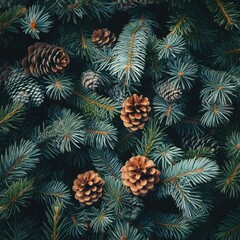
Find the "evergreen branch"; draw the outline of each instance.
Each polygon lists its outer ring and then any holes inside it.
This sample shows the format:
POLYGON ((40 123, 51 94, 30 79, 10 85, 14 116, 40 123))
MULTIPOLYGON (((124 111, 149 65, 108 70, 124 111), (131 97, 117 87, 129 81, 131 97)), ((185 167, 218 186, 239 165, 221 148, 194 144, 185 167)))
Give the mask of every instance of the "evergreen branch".
POLYGON ((220 225, 217 231, 216 235, 216 239, 219 240, 230 240, 239 239, 240 237, 240 225, 239 221, 240 213, 240 207, 238 206, 237 208, 232 211, 222 220, 220 225))
POLYGON ((225 25, 226 30, 227 29, 231 29, 234 27, 240 28, 239 24, 238 26, 240 18, 239 17, 239 12, 237 8, 237 5, 232 2, 231 2, 224 0, 207 0, 207 5, 210 10, 211 11, 216 14, 215 15, 214 18, 216 23, 217 23, 221 26, 225 25))
POLYGON ((23 117, 25 113, 26 109, 24 105, 21 103, 15 102, 17 103, 13 103, 6 105, 8 106, 1 106, 0 109, 0 133, 7 133, 11 130, 13 129, 17 129, 24 119, 23 117))
POLYGON ((54 180, 54 181, 42 183, 38 187, 34 192, 36 199, 37 199, 41 202, 48 205, 52 205, 53 203, 57 201, 62 203, 64 205, 63 206, 70 203, 70 200, 71 196, 67 185, 66 185, 62 182, 54 180))
POLYGON ((104 233, 106 230, 107 229, 111 227, 115 219, 112 210, 108 208, 103 204, 102 203, 99 209, 94 207, 91 208, 91 212, 89 214, 90 221, 90 225, 89 225, 93 230, 95 232, 100 232, 104 233))
POLYGON ((233 157, 237 159, 239 159, 240 157, 240 132, 234 131, 226 138, 226 145, 225 150, 226 148, 229 157, 233 157))
POLYGON ((183 109, 184 111, 184 104, 180 102, 180 103, 175 102, 171 103, 167 102, 166 100, 159 96, 155 96, 153 100, 153 104, 155 112, 156 112, 155 116, 157 117, 158 116, 160 122, 163 122, 165 119, 165 124, 168 125, 172 125, 178 123, 184 116, 183 109))
POLYGON ((202 103, 203 107, 200 111, 203 112, 205 112, 202 117, 200 121, 201 121, 201 123, 207 127, 215 127, 221 124, 224 124, 229 121, 229 117, 231 116, 233 108, 229 105, 222 105, 218 103, 214 102, 204 102, 202 103))
POLYGON ((67 226, 68 232, 69 237, 78 238, 81 236, 85 235, 87 230, 88 225, 87 224, 87 214, 83 209, 79 209, 79 206, 78 208, 74 208, 74 211, 70 211, 70 212, 67 223, 66 222, 67 226))
POLYGON ((116 228, 113 230, 112 228, 109 234, 109 240, 124 239, 129 240, 134 239, 138 240, 142 240, 147 239, 140 234, 139 233, 137 229, 132 226, 128 223, 122 222, 123 221, 118 221, 116 224, 116 228))
POLYGON ((84 111, 90 111, 89 116, 93 117, 94 116, 95 116, 103 120, 109 119, 109 120, 113 119, 113 118, 118 111, 117 106, 118 108, 118 104, 113 101, 112 99, 101 96, 96 93, 86 89, 80 88, 78 89, 80 90, 73 92, 73 96, 70 100, 75 106, 81 109, 87 109, 84 111))
POLYGON ((84 128, 84 122, 81 116, 80 115, 75 113, 68 109, 62 108, 64 109, 54 109, 56 110, 51 118, 52 123, 49 127, 49 132, 54 138, 54 142, 57 143, 57 146, 61 152, 70 151, 71 151, 72 146, 79 147, 80 147, 80 144, 84 143, 85 139, 84 140, 85 135, 84 128))
POLYGON ((28 10, 24 7, 20 5, 17 6, 14 6, 8 10, 0 14, 0 35, 7 29, 10 31, 14 32, 17 30, 12 26, 10 26, 22 17, 27 11, 28 10))
POLYGON ((163 129, 160 129, 159 123, 155 120, 153 120, 151 119, 147 124, 143 132, 142 138, 137 141, 135 155, 138 155, 150 157, 152 152, 154 152, 162 142, 165 136, 164 132, 163 134, 163 129))
POLYGON ((0 156, 0 178, 3 182, 8 183, 18 180, 26 175, 34 169, 39 162, 40 151, 36 148, 36 144, 30 141, 26 141, 22 140, 18 146, 15 142, 15 144, 10 146, 5 152, 5 153, 0 156))
POLYGON ((113 178, 114 177, 108 177, 106 180, 105 186, 105 190, 103 196, 103 198, 108 207, 112 209, 118 214, 122 213, 123 212, 125 208, 130 208, 131 206, 132 195, 128 192, 126 188, 123 184, 121 180, 113 178))
POLYGON ((164 59, 170 59, 171 57, 175 57, 184 51, 185 49, 186 42, 179 36, 170 34, 169 33, 166 37, 159 41, 159 43, 157 49, 159 52, 158 56, 159 60, 164 59))
POLYGON ((230 38, 228 38, 218 44, 217 45, 213 51, 212 56, 213 63, 216 65, 220 65, 223 69, 230 69, 232 66, 237 65, 238 65, 239 60, 240 48, 240 40, 238 35, 235 35, 230 38))
POLYGON ((226 194, 230 197, 236 197, 239 195, 240 191, 240 161, 235 160, 234 162, 233 160, 228 162, 227 162, 221 173, 218 178, 216 188, 219 189, 222 193, 226 194))
POLYGON ((0 196, 0 218, 5 219, 6 219, 20 211, 20 206, 25 207, 29 204, 28 200, 32 197, 33 181, 26 178, 25 178, 18 181, 12 183, 8 188, 3 191, 2 192, 0 196))
POLYGON ((116 179, 115 180, 121 177, 121 173, 120 172, 122 165, 118 156, 116 153, 108 149, 99 150, 97 149, 90 149, 89 154, 91 160, 96 169, 100 172, 100 175, 111 176, 112 176, 116 179))
POLYGON ((93 147, 98 148, 96 149, 101 149, 108 146, 112 148, 113 150, 116 140, 117 142, 117 130, 112 124, 105 121, 100 121, 98 122, 92 122, 88 123, 85 129, 86 135, 85 139, 86 143, 93 147))
POLYGON ((47 239, 57 240, 60 239, 67 239, 66 223, 67 219, 66 215, 64 215, 63 211, 63 207, 62 203, 56 201, 51 207, 47 208, 46 213, 46 221, 44 221, 42 229, 44 235, 45 236, 41 238, 42 240, 47 239))
POLYGON ((156 212, 153 216, 154 222, 156 226, 156 230, 155 233, 159 239, 165 238, 166 239, 177 239, 181 240, 186 239, 190 232, 189 224, 189 220, 178 214, 165 214, 158 212, 156 212))
POLYGON ((118 39, 118 41, 113 50, 113 61, 111 62, 110 69, 112 75, 117 75, 118 79, 127 79, 127 81, 131 81, 138 82, 143 72, 145 64, 146 51, 148 36, 149 29, 143 18, 141 20, 129 23, 123 30, 118 39))
POLYGON ((173 165, 183 159, 183 151, 179 148, 176 147, 172 145, 163 144, 159 144, 158 148, 152 153, 150 158, 156 163, 158 167, 156 168, 161 169, 163 169, 173 165))
POLYGON ((66 75, 57 75, 53 76, 49 76, 45 77, 46 83, 46 94, 52 99, 56 100, 60 100, 61 98, 65 99, 71 95, 73 91, 74 85, 73 85, 71 77, 66 75))
POLYGON ((215 102, 217 102, 223 105, 230 104, 232 103, 231 97, 236 96, 235 93, 237 89, 236 88, 236 79, 232 76, 228 74, 225 72, 220 72, 208 69, 204 69, 201 73, 202 80, 204 84, 200 96, 202 97, 202 101, 215 102))
POLYGON ((185 180, 191 186, 192 186, 209 181, 213 178, 216 177, 219 172, 219 169, 217 164, 213 161, 209 159, 205 158, 192 158, 194 159, 189 159, 179 162, 174 165, 162 170, 161 177, 161 181, 163 184, 170 183, 174 183, 181 180, 185 180))

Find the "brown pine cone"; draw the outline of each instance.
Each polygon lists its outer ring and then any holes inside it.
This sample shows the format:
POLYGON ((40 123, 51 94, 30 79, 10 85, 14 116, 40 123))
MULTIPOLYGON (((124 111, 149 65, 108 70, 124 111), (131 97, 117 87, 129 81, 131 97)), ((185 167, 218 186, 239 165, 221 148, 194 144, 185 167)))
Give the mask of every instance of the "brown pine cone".
POLYGON ((143 129, 145 122, 149 119, 148 114, 150 112, 151 108, 149 105, 150 103, 147 97, 143 97, 142 95, 139 96, 135 94, 134 95, 127 98, 126 99, 123 104, 120 118, 122 119, 124 126, 128 128, 131 131, 135 131, 139 129, 143 129))
POLYGON ((114 33, 112 33, 106 28, 102 28, 104 29, 100 29, 94 30, 94 31, 92 35, 92 42, 98 46, 100 48, 102 48, 104 46, 108 48, 109 47, 111 47, 116 40, 114 33))
POLYGON ((102 195, 102 187, 105 183, 103 179, 96 172, 92 170, 91 170, 81 174, 79 174, 75 180, 74 180, 72 189, 76 192, 75 194, 75 198, 79 201, 82 206, 91 205, 95 202, 99 201, 98 200, 102 195))
POLYGON ((159 170, 155 168, 155 163, 144 156, 139 155, 134 157, 130 158, 122 168, 121 170, 122 174, 123 184, 128 187, 130 188, 131 192, 135 195, 145 196, 148 192, 148 191, 152 191, 154 190, 156 185, 160 180, 160 172, 159 170))
POLYGON ((36 76, 40 76, 52 74, 57 73, 63 73, 65 69, 68 65, 70 61, 68 54, 65 51, 62 47, 59 47, 54 45, 50 45, 46 43, 38 42, 35 43, 35 44, 28 47, 28 53, 26 57, 22 60, 22 64, 24 69, 26 73, 29 73, 36 76))

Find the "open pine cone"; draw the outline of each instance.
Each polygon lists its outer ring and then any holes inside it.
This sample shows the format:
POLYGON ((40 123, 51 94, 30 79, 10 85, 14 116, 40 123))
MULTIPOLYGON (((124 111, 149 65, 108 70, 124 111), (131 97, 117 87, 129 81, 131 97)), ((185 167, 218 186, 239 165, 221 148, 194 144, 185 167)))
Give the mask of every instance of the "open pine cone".
POLYGON ((134 95, 127 98, 126 99, 123 104, 120 117, 122 120, 125 127, 126 127, 131 131, 135 131, 139 129, 143 129, 145 122, 149 119, 148 114, 151 110, 151 108, 149 105, 150 103, 147 97, 143 97, 142 95, 139 96, 135 94, 134 95))
POLYGON ((152 191, 155 189, 155 185, 160 181, 160 172, 159 170, 155 168, 155 163, 144 156, 139 155, 134 157, 130 158, 122 168, 121 170, 122 174, 123 184, 128 187, 130 188, 131 192, 135 195, 145 196, 148 192, 148 191, 152 191))
POLYGON ((95 202, 99 201, 98 200, 102 195, 102 187, 105 183, 103 179, 96 172, 92 170, 91 170, 81 174, 79 174, 75 180, 74 180, 72 189, 76 192, 75 194, 75 198, 79 201, 82 206, 91 205, 95 202))
POLYGON ((70 61, 68 54, 65 51, 62 47, 59 47, 54 45, 50 45, 46 43, 38 42, 35 43, 35 44, 28 47, 28 53, 26 57, 22 60, 22 64, 24 69, 26 73, 29 73, 36 76, 40 76, 52 74, 57 73, 63 73, 65 69, 68 65, 70 61))
POLYGON ((100 29, 94 30, 94 31, 92 35, 92 42, 98 46, 100 48, 104 46, 108 48, 109 47, 111 47, 116 40, 114 33, 112 33, 106 28, 102 28, 104 29, 100 29))

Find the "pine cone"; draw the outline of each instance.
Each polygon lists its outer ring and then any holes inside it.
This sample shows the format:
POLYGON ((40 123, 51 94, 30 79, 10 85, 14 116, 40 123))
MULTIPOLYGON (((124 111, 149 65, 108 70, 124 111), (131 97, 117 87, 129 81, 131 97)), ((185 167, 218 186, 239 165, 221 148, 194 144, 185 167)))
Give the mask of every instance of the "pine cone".
POLYGON ((144 156, 137 155, 139 156, 137 156, 133 157, 128 160, 121 170, 122 174, 123 184, 128 187, 130 188, 131 192, 135 195, 145 196, 148 192, 148 191, 152 191, 155 189, 155 185, 160 181, 160 172, 159 170, 155 168, 155 163, 144 156))
POLYGON ((28 53, 26 57, 22 60, 22 64, 24 68, 26 73, 29 73, 36 76, 40 76, 52 74, 57 73, 63 73, 65 69, 68 65, 70 61, 68 54, 67 54, 63 48, 56 46, 47 44, 47 43, 36 42, 35 44, 28 47, 28 53))
POLYGON ((126 208, 126 209, 122 214, 122 218, 123 216, 124 220, 129 221, 133 221, 142 213, 144 209, 144 205, 142 199, 141 199, 137 197, 133 197, 131 200, 131 206, 130 208, 126 208))
POLYGON ((114 0, 117 1, 117 2, 121 8, 128 8, 136 6, 138 4, 145 5, 149 4, 153 4, 154 2, 154 0, 114 0))
POLYGON ((28 104, 30 106, 37 107, 39 106, 43 103, 44 99, 44 93, 42 88, 34 77, 23 72, 14 72, 10 77, 7 82, 6 89, 10 97, 13 101, 20 101, 20 102, 28 104))
POLYGON ((201 136, 193 135, 188 135, 182 138, 182 148, 185 150, 195 150, 201 147, 206 147, 210 148, 212 152, 216 153, 219 147, 218 144, 215 139, 211 136, 207 134, 203 135, 199 135, 201 136))
POLYGON ((107 48, 112 46, 116 40, 114 33, 112 33, 106 28, 102 28, 104 29, 100 29, 94 30, 94 31, 92 35, 92 42, 98 46, 100 48, 104 47, 103 46, 107 47, 107 48))
POLYGON ((92 170, 91 170, 81 174, 79 174, 75 180, 74 180, 72 189, 76 192, 75 197, 80 203, 82 206, 91 205, 95 202, 99 201, 98 200, 102 195, 102 187, 105 183, 103 179, 97 173, 92 170))
POLYGON ((161 82, 157 83, 154 85, 154 89, 157 94, 163 98, 168 102, 172 102, 177 100, 181 98, 182 96, 182 92, 180 88, 176 88, 171 84, 166 81, 167 82, 161 82))
POLYGON ((0 86, 2 85, 6 85, 8 80, 12 74, 12 69, 10 65, 6 64, 4 64, 4 65, 0 67, 0 86))
POLYGON ((124 101, 129 95, 123 88, 120 88, 118 84, 114 85, 108 90, 108 92, 109 96, 117 102, 122 105, 124 101))
POLYGON ((135 93, 134 95, 127 98, 124 102, 122 107, 121 114, 120 118, 122 119, 124 126, 128 128, 131 131, 135 131, 139 129, 143 129, 145 122, 149 119, 148 114, 150 112, 151 108, 149 105, 149 101, 147 97, 143 97, 142 95, 138 96, 135 93))
POLYGON ((94 90, 94 91, 98 89, 100 85, 99 76, 99 74, 91 70, 89 70, 87 71, 82 73, 81 78, 81 82, 82 86, 83 86, 88 89, 93 90, 94 90))

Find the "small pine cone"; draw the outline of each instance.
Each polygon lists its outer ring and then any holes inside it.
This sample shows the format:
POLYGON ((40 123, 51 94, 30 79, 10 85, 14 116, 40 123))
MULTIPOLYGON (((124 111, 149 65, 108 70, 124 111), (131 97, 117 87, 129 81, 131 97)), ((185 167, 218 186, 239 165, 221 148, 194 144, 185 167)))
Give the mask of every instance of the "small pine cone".
POLYGON ((143 129, 145 123, 149 118, 148 114, 151 110, 151 108, 149 105, 150 103, 147 97, 143 97, 142 95, 139 96, 135 94, 134 95, 127 98, 124 102, 122 106, 121 114, 120 118, 122 119, 124 126, 128 128, 131 131, 135 131, 139 129, 143 129))
POLYGON ((40 42, 36 42, 35 44, 28 47, 28 53, 26 57, 22 60, 22 64, 26 73, 29 73, 36 76, 41 76, 58 73, 63 73, 65 69, 68 65, 70 61, 68 54, 67 54, 63 48, 45 43, 40 42))
POLYGON ((117 102, 122 105, 124 101, 129 95, 125 90, 119 87, 119 85, 115 84, 117 85, 112 86, 108 91, 109 96, 117 102))
POLYGON ((77 176, 77 179, 74 180, 72 190, 77 193, 75 193, 75 198, 79 201, 82 206, 91 205, 95 202, 99 201, 98 200, 102 195, 102 187, 105 183, 103 179, 96 172, 92 170, 91 170, 77 176))
POLYGON ((14 102, 18 101, 29 105, 29 106, 38 107, 43 103, 44 99, 44 92, 41 86, 35 78, 23 72, 14 72, 10 77, 7 82, 6 89, 10 97, 14 102))
POLYGON ((92 42, 98 46, 100 48, 104 47, 103 46, 107 47, 107 48, 112 46, 116 40, 115 34, 110 32, 107 28, 102 28, 104 29, 100 29, 94 30, 94 31, 92 35, 92 42))
POLYGON ((0 67, 0 86, 2 85, 6 85, 6 84, 8 80, 12 74, 12 69, 10 65, 6 64, 4 64, 4 65, 0 67))
POLYGON ((182 96, 182 90, 180 88, 176 88, 171 84, 166 81, 167 82, 161 82, 157 83, 154 85, 154 89, 157 94, 163 98, 168 102, 173 102, 181 98, 182 96))
POLYGON ((93 90, 94 90, 94 91, 98 89, 100 85, 100 81, 99 74, 91 70, 89 70, 87 71, 82 73, 81 78, 81 82, 82 86, 83 86, 88 89, 93 90))
POLYGON ((131 192, 135 195, 145 196, 148 192, 148 191, 152 191, 155 189, 155 185, 160 181, 160 172, 159 170, 155 168, 155 163, 144 156, 139 155, 134 157, 130 158, 122 168, 121 170, 122 174, 123 184, 128 187, 130 188, 131 192))
POLYGON ((146 5, 149 4, 153 4, 154 2, 154 0, 117 0, 118 3, 121 8, 128 8, 136 6, 136 4, 146 5))
POLYGON ((182 138, 182 148, 185 150, 195 150, 201 147, 206 147, 210 148, 213 153, 216 153, 219 147, 218 144, 215 139, 211 136, 207 134, 203 135, 199 135, 201 136, 193 135, 188 135, 182 138))
POLYGON ((131 206, 130 208, 126 208, 126 209, 123 213, 122 215, 124 219, 124 220, 129 221, 133 221, 142 213, 144 209, 144 205, 142 199, 141 199, 137 197, 133 197, 132 201, 131 202, 131 206))

